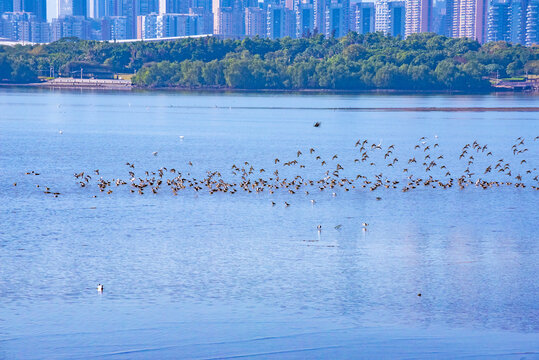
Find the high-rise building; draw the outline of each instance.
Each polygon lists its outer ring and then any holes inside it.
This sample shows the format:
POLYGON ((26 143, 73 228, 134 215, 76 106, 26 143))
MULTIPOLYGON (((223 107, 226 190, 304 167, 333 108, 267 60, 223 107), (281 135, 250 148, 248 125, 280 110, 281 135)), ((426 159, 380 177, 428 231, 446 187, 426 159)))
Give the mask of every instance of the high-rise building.
POLYGON ((390 1, 389 4, 390 15, 391 25, 391 36, 399 36, 403 37, 405 34, 405 23, 406 19, 405 14, 405 5, 404 1, 390 1))
POLYGON ((12 0, 12 6, 13 12, 23 12, 24 10, 24 5, 23 0, 12 0))
POLYGON ((19 41, 37 43, 48 42, 50 39, 50 28, 48 23, 41 21, 32 13, 19 11, 20 12, 6 12, 0 15, 0 36, 13 41, 19 41))
POLYGON ((177 14, 187 14, 189 7, 189 0, 159 0, 159 14, 163 15, 164 14, 172 13, 177 14))
POLYGON ((88 39, 91 31, 90 24, 83 16, 64 16, 62 17, 53 19, 51 25, 51 40, 56 41, 62 38, 67 37, 76 37, 80 39, 88 39))
POLYGON ((405 0, 405 36, 408 36, 413 33, 429 32, 431 31, 432 13, 432 0, 405 0))
POLYGON ((122 40, 131 38, 128 33, 130 32, 128 18, 125 16, 113 16, 108 18, 110 26, 110 40, 122 40))
POLYGON ((157 0, 138 0, 136 1, 135 2, 136 11, 136 15, 145 15, 153 13, 158 13, 159 9, 159 4, 157 0))
POLYGON ((510 41, 513 43, 524 44, 526 36, 526 16, 528 4, 528 0, 511 0, 509 12, 510 30, 510 41))
POLYGON ((189 14, 165 14, 159 15, 155 13, 137 17, 137 38, 142 39, 151 39, 195 35, 202 34, 210 27, 204 22, 208 21, 212 21, 212 17, 208 15, 208 11, 204 11, 200 14, 190 12, 189 14))
POLYGON ((136 15, 137 8, 134 0, 122 0, 122 10, 120 15, 126 18, 126 33, 127 39, 131 39, 136 37, 136 19, 137 13, 136 15))
POLYGON ((315 28, 314 17, 314 6, 312 2, 308 1, 295 0, 294 5, 296 29, 296 38, 306 37, 314 33, 315 28))
POLYGON ((7 7, 12 9, 7 11, 32 13, 35 17, 35 21, 45 22, 47 18, 46 5, 46 0, 4 0, 0 0, 0 7, 4 7, 7 5, 2 5, 2 1, 6 2, 11 1, 11 6, 7 7))
POLYGON ((454 8, 454 0, 445 0, 445 17, 443 22, 442 23, 443 30, 442 34, 448 37, 451 37, 453 33, 453 20, 454 14, 453 16, 454 8))
POLYGON ((214 34, 220 35, 227 38, 241 38, 244 34, 244 12, 240 9, 233 7, 219 7, 216 14, 214 14, 214 34))
POLYGON ((370 33, 375 31, 375 10, 373 2, 362 1, 355 4, 355 8, 354 25, 353 30, 360 34, 370 33))
POLYGON ((285 14, 284 16, 285 8, 283 5, 279 5, 269 4, 267 7, 267 15, 266 32, 266 36, 271 39, 275 39, 280 38, 285 36, 285 14))
POLYGON ((36 43, 43 43, 50 42, 50 24, 45 21, 34 21, 30 23, 31 37, 31 42, 36 43))
MULTIPOLYGON (((67 16, 72 16, 73 12, 72 5, 72 1, 70 0, 58 0, 57 5, 57 14, 56 18, 61 18, 67 16)), ((61 26, 56 23, 51 26, 52 28, 53 38, 58 33, 62 31, 57 27, 61 26)))
POLYGON ((349 21, 350 8, 350 4, 349 0, 333 0, 325 2, 325 3, 324 32, 326 36, 339 37, 345 36, 349 30, 350 19, 349 21))
POLYGON ((88 0, 88 9, 87 14, 89 18, 95 19, 99 19, 106 16, 105 11, 105 0, 88 0))
POLYGON ((348 33, 350 26, 350 0, 313 0, 312 4, 313 10, 313 16, 314 32, 325 34, 327 36, 342 36, 348 33))
POLYGON ((212 12, 212 0, 190 0, 189 2, 189 6, 192 8, 202 8, 206 11, 210 13, 212 12))
POLYGON ((155 13, 152 14, 137 16, 137 39, 153 39, 157 38, 157 18, 159 15, 155 13))
POLYGON ((395 36, 404 36, 405 32, 405 5, 403 1, 376 0, 375 5, 375 31, 380 31, 388 35, 395 36))
POLYGON ((493 41, 510 41, 511 35, 510 12, 510 2, 506 0, 490 0, 489 4, 487 24, 487 36, 486 41, 490 42, 493 41))
POLYGON ((222 36, 235 38, 242 37, 245 33, 245 7, 252 7, 257 5, 255 1, 241 0, 212 0, 212 7, 214 19, 213 23, 214 29, 213 33, 222 36))
POLYGON ((314 32, 317 33, 325 33, 325 14, 326 4, 328 0, 313 0, 313 14, 314 32))
POLYGON ((446 5, 449 0, 443 0, 439 1, 435 0, 433 3, 430 14, 430 19, 429 32, 447 36, 448 32, 447 25, 449 23, 447 13, 447 9, 446 5))
POLYGON ((539 43, 539 0, 531 0, 528 5, 527 9, 526 20, 526 39, 525 44, 528 46, 539 43))
POLYGON ((67 16, 78 16, 87 17, 87 8, 88 8, 86 0, 58 0, 57 5, 57 17, 59 18, 67 16))
MULTIPOLYGON (((213 34, 213 19, 214 21, 213 15, 211 12, 211 7, 204 7, 200 6, 198 7, 193 7, 189 8, 189 14, 194 16, 194 15, 198 16, 198 22, 203 25, 197 25, 198 34, 213 34)), ((196 2, 193 4, 197 4, 196 2)), ((200 4, 202 3, 197 3, 200 4)))
POLYGON ((87 8, 88 8, 86 0, 71 0, 72 2, 72 11, 73 11, 72 15, 75 16, 81 16, 86 18, 88 14, 87 13, 87 8))
POLYGON ((481 43, 485 42, 486 38, 487 22, 487 0, 453 0, 453 11, 452 34, 453 37, 467 37, 473 39, 475 39, 481 43))
MULTIPOLYGON (((104 6, 105 10, 105 17, 120 16, 120 15, 122 11, 122 4, 121 0, 103 0, 105 4, 104 6)), ((110 26, 109 22, 105 22, 105 26, 110 30, 110 26)))
POLYGON ((12 0, 0 0, 0 15, 6 12, 13 12, 13 5, 14 1, 12 0))
POLYGON ((179 36, 192 35, 196 35, 196 25, 188 14, 164 14, 157 17, 157 28, 156 32, 157 34, 157 38, 162 38, 179 36))
POLYGON ((101 19, 110 18, 109 20, 102 22, 102 36, 107 40, 136 38, 137 32, 137 7, 140 2, 133 0, 97 0, 104 3, 99 4, 99 8, 104 9, 104 15, 100 16, 101 19), (110 34, 110 39, 108 38, 110 34))
POLYGON ((247 7, 245 10, 245 35, 255 37, 253 36, 266 37, 266 10, 262 8, 258 7, 247 7))

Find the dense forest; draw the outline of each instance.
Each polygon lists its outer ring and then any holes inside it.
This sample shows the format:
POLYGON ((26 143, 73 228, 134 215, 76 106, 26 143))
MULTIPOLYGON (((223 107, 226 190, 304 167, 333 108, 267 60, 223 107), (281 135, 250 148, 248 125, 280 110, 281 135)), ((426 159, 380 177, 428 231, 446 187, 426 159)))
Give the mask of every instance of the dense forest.
POLYGON ((72 76, 83 68, 85 73, 134 73, 132 80, 136 86, 152 88, 158 87, 260 89, 333 89, 352 90, 375 89, 432 90, 487 90, 491 87, 488 77, 512 77, 528 74, 539 74, 539 48, 496 42, 481 45, 476 41, 463 38, 456 39, 432 34, 415 34, 404 40, 377 33, 362 35, 352 33, 342 38, 326 38, 320 35, 309 38, 272 40, 256 38, 240 40, 221 40, 213 37, 156 42, 113 43, 81 40, 69 38, 48 44, 7 47, 0 47, 0 81, 18 83, 36 82, 39 76, 59 75, 72 76))

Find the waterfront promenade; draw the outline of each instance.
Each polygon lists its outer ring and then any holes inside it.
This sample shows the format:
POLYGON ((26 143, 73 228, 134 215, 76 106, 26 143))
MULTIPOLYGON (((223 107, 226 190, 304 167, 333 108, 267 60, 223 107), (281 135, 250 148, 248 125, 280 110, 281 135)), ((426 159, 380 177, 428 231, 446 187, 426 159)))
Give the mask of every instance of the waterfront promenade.
POLYGON ((133 87, 132 86, 131 81, 127 80, 117 79, 88 79, 66 78, 57 78, 41 83, 36 84, 36 86, 42 86, 56 88, 77 88, 100 89, 129 90, 133 87))

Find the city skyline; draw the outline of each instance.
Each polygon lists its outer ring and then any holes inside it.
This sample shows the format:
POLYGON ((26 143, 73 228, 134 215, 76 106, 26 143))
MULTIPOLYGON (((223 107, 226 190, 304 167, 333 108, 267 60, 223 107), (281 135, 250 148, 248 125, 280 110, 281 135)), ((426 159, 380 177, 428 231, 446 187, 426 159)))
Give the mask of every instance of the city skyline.
POLYGON ((73 36, 83 39, 107 40, 124 39, 144 39, 211 34, 227 38, 241 38, 247 36, 258 36, 273 39, 289 36, 297 38, 319 33, 328 36, 342 37, 351 31, 362 33, 380 31, 388 35, 406 37, 414 33, 432 32, 450 37, 468 37, 481 42, 502 40, 529 45, 538 42, 538 0, 375 0, 371 1, 339 0, 208 0, 0 0, 1 22, 0 37, 14 41, 47 42, 73 36))

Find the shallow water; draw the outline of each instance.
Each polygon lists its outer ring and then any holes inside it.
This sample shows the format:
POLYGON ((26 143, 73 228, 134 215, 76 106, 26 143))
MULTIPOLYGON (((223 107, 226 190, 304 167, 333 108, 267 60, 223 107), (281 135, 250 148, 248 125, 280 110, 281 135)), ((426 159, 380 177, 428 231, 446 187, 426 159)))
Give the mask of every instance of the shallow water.
MULTIPOLYGON (((0 358, 224 358, 228 357, 299 358, 454 358, 458 357, 539 358, 539 246, 537 234, 539 219, 539 192, 533 189, 539 157, 539 117, 536 111, 495 112, 387 111, 392 107, 516 107, 537 107, 538 97, 526 95, 434 96, 382 95, 193 94, 164 92, 123 93, 0 89, 0 316, 0 358), (111 195, 98 191, 96 178, 129 180, 127 162, 134 162, 137 176, 164 167, 173 167, 200 180, 209 171, 220 171, 227 180, 236 181, 230 166, 266 168, 265 179, 278 169, 282 177, 320 180, 337 162, 344 167, 340 176, 378 175, 402 182, 397 189, 342 189, 289 193, 285 191, 232 194, 185 190, 174 196, 168 188, 139 195, 115 186, 111 195), (426 154, 414 147, 424 135, 427 144, 440 143, 432 154, 444 156, 444 164, 458 177, 468 167, 459 156, 464 145, 475 140, 494 154, 474 151, 473 178, 515 182, 514 175, 522 174, 526 188, 504 186, 482 189, 471 185, 462 190, 421 187, 408 192, 400 191, 409 173, 419 178, 428 176, 420 164, 407 164, 408 157, 426 154), (358 138, 386 147, 393 143, 399 162, 388 168, 382 152, 368 151, 376 165, 356 164, 358 138), (511 165, 512 177, 482 170, 502 158, 511 165), (94 176, 87 187, 81 188, 72 174, 83 171, 94 176), (511 148, 517 137, 524 137, 527 152, 514 155, 511 148), (304 168, 282 166, 282 162, 298 159, 304 168), (61 193, 57 198, 43 192, 44 186, 61 193), (313 155, 319 155, 330 164, 322 167, 313 155), (99 282, 106 286, 102 295, 95 290, 99 282), (385 110, 354 111, 361 107, 385 110)), ((443 172, 434 168, 431 176, 443 178, 443 172)))

